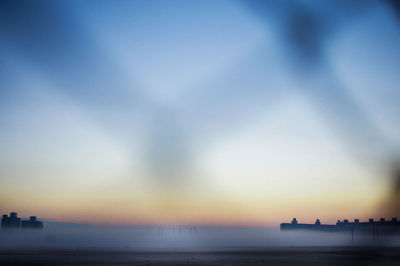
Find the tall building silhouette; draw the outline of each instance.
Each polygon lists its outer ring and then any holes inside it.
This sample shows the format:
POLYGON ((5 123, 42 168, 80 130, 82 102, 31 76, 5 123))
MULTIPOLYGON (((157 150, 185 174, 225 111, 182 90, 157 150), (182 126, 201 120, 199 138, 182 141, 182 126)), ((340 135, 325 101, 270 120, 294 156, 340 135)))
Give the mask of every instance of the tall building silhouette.
POLYGON ((2 217, 1 224, 1 228, 4 229, 19 229, 21 226, 21 218, 18 218, 16 212, 11 212, 9 217, 6 213, 2 217))
POLYGON ((11 229, 42 229, 43 227, 43 223, 42 221, 38 221, 36 216, 30 216, 30 219, 21 221, 21 218, 18 217, 16 212, 11 212, 9 216, 7 214, 3 214, 2 216, 1 223, 1 228, 2 230, 11 229))

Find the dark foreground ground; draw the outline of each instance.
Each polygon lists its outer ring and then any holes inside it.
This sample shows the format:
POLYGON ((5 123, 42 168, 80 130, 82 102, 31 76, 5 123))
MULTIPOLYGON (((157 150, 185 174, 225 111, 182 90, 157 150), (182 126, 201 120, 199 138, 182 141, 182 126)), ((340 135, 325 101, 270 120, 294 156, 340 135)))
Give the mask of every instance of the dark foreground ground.
POLYGON ((388 247, 297 247, 295 248, 266 248, 226 250, 209 251, 205 250, 191 250, 170 251, 166 250, 152 251, 105 250, 94 249, 46 250, 0 250, 0 265, 400 265, 400 248, 388 247))

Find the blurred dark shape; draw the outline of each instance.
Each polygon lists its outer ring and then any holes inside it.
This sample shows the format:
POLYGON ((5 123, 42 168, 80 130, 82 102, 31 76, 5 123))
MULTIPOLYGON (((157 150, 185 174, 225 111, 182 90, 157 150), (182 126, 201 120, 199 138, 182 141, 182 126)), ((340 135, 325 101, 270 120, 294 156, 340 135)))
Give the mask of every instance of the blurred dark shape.
POLYGON ((39 221, 38 221, 36 216, 30 216, 30 218, 31 219, 22 221, 21 226, 21 228, 26 229, 42 229, 43 227, 43 222, 39 221))
POLYGON ((372 218, 367 222, 362 222, 358 219, 354 219, 354 222, 350 222, 346 218, 342 223, 339 219, 335 225, 321 224, 320 220, 316 218, 316 222, 313 224, 306 224, 297 222, 296 218, 293 219, 291 223, 280 223, 280 230, 311 230, 331 232, 340 232, 347 231, 365 233, 369 233, 376 234, 383 234, 387 235, 396 234, 400 233, 400 223, 394 216, 390 221, 386 221, 385 218, 380 218, 379 222, 374 222, 372 218))
MULTIPOLYGON (((259 16, 261 21, 269 28, 273 28, 283 44, 288 64, 302 91, 321 112, 333 129, 341 138, 348 150, 366 165, 372 163, 385 165, 395 153, 391 144, 380 131, 349 93, 340 80, 336 76, 324 52, 326 45, 341 29, 352 23, 359 17, 382 4, 387 3, 400 19, 400 1, 390 0, 384 2, 374 1, 325 1, 321 2, 315 1, 268 1, 257 0, 242 2, 259 16), (367 152, 359 148, 366 145, 370 147, 367 152), (316 86, 314 81, 319 79, 324 82, 316 86)), ((400 166, 396 164, 392 178, 394 187, 393 195, 389 195, 391 201, 386 206, 382 206, 385 214, 400 215, 400 166)))
MULTIPOLYGON (((55 84, 54 88, 71 97, 76 101, 80 100, 92 105, 101 104, 103 108, 117 105, 121 107, 133 104, 132 95, 139 99, 140 97, 132 87, 127 88, 122 84, 125 79, 118 72, 118 67, 97 44, 92 32, 78 20, 73 8, 80 1, 62 1, 40 0, 35 1, 23 0, 1 0, 0 5, 0 46, 4 57, 10 52, 15 53, 33 68, 37 68, 50 84, 55 84), (96 76, 89 70, 96 69, 96 76), (74 81, 79 78, 79 83, 74 81), (105 63, 100 64, 100 60, 105 63)), ((0 79, 4 79, 8 76, 3 75, 0 79)), ((0 67, 0 75, 4 69, 0 67)), ((3 88, 0 88, 1 94, 3 88)))
POLYGON ((400 1, 396 0, 388 0, 386 1, 389 5, 395 12, 396 16, 400 19, 400 1))
POLYGON ((153 115, 154 119, 151 124, 152 128, 149 135, 152 141, 146 149, 152 177, 164 189, 169 186, 172 187, 178 187, 185 183, 182 181, 188 178, 187 169, 189 169, 192 163, 191 160, 191 151, 185 140, 184 127, 179 116, 175 111, 167 108, 154 108, 153 115))
POLYGON ((323 36, 322 26, 319 20, 315 15, 305 8, 301 6, 291 9, 291 13, 288 17, 288 21, 285 29, 287 32, 287 42, 293 51, 295 51, 294 55, 295 63, 302 65, 306 64, 305 67, 312 67, 318 64, 318 62, 322 56, 321 51, 323 36))
POLYGON ((359 146, 363 146, 367 143, 375 143, 368 154, 362 154, 370 160, 376 160, 387 146, 390 146, 371 120, 349 93, 335 74, 325 54, 325 48, 329 40, 335 35, 339 28, 353 20, 354 15, 350 11, 357 11, 358 15, 363 9, 374 7, 373 3, 329 1, 324 5, 312 4, 302 1, 255 1, 248 4, 260 17, 267 27, 272 25, 277 35, 281 39, 286 57, 288 66, 302 91, 321 112, 331 126, 341 138, 351 152, 359 157, 359 146), (316 80, 324 82, 316 84, 316 80))
MULTIPOLYGON (((61 1, 57 3, 48 0, 30 1, 23 0, 13 1, 6 0, 0 2, 0 31, 6 38, 2 40, 11 45, 25 58, 43 67, 47 68, 53 75, 57 73, 52 68, 58 69, 62 67, 68 68, 73 61, 78 59, 78 51, 83 48, 83 40, 88 41, 74 23, 63 10, 61 1), (40 63, 45 61, 46 64, 40 63)), ((82 64, 82 59, 78 61, 82 64)), ((70 72, 74 69, 68 69, 70 72)))
POLYGON ((4 229, 19 229, 21 226, 21 218, 18 218, 16 212, 11 212, 9 216, 5 214, 3 216, 1 222, 1 228, 4 229))
POLYGON ((9 217, 6 213, 2 217, 1 224, 1 228, 2 230, 13 229, 42 229, 43 227, 43 223, 42 221, 38 221, 36 216, 30 216, 30 220, 23 220, 21 223, 21 218, 17 217, 17 213, 15 212, 11 212, 9 217))
POLYGON ((398 162, 397 162, 392 165, 392 171, 393 187, 392 194, 390 200, 390 204, 389 208, 390 208, 388 212, 393 214, 397 216, 400 215, 400 163, 398 162))
MULTIPOLYGON (((272 24, 282 42, 287 49, 288 59, 295 63, 296 67, 304 66, 308 68, 314 68, 321 63, 325 64, 324 46, 336 33, 338 28, 351 22, 352 19, 363 13, 363 11, 375 6, 376 2, 360 1, 326 1, 322 3, 310 1, 270 1, 257 0, 253 1, 244 1, 242 2, 258 15, 267 24, 272 24)), ((327 65, 321 65, 326 69, 327 65)), ((297 71, 302 71, 300 67, 297 71)))

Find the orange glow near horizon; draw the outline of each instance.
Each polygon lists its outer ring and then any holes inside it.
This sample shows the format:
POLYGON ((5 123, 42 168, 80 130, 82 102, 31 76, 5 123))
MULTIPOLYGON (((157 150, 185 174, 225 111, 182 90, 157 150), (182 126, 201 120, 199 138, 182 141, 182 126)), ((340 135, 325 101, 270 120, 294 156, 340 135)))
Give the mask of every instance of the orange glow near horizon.
POLYGON ((15 211, 21 216, 35 215, 43 219, 95 224, 157 224, 275 226, 296 217, 299 222, 313 223, 317 217, 324 223, 334 223, 339 219, 365 219, 392 215, 387 206, 399 206, 400 190, 394 191, 393 184, 400 184, 400 174, 393 179, 391 161, 400 161, 399 85, 400 55, 399 21, 385 1, 330 2, 321 4, 317 1, 179 1, 116 1, 52 1, 51 5, 33 1, 27 6, 9 1, 10 8, 0 8, 0 214, 15 211))

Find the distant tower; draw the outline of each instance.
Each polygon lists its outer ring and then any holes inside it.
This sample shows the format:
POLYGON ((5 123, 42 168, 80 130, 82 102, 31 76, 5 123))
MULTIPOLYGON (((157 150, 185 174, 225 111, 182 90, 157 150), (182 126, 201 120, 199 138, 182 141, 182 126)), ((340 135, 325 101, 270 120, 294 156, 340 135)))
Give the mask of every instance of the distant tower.
POLYGON ((320 225, 321 223, 319 219, 316 219, 315 225, 320 225))
POLYGON ((8 220, 9 218, 7 214, 3 214, 1 222, 1 228, 4 229, 6 228, 8 224, 8 220))
POLYGON ((295 218, 294 217, 291 223, 292 224, 297 224, 297 219, 295 218))
POLYGON ((6 214, 2 216, 2 218, 1 225, 2 229, 8 229, 10 228, 15 229, 19 229, 21 225, 21 218, 18 218, 16 212, 12 212, 11 211, 10 216, 6 215, 6 214))
POLYGON ((31 219, 22 221, 21 226, 21 228, 26 229, 42 229, 43 227, 43 222, 39 221, 38 221, 36 216, 30 216, 30 218, 31 219))

